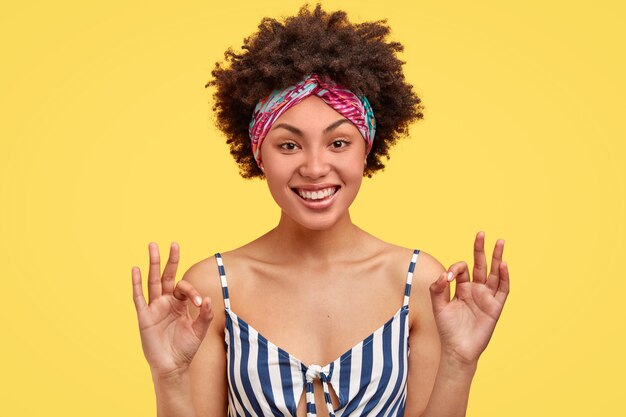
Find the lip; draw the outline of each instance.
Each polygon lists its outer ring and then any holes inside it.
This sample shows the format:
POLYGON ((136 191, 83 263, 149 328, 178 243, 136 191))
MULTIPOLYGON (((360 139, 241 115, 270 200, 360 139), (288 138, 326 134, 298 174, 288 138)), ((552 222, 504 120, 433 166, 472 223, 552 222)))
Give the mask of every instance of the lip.
POLYGON ((341 187, 333 185, 325 185, 325 186, 313 189, 310 189, 302 187, 293 187, 292 190, 296 197, 302 204, 308 208, 318 210, 325 209, 329 207, 333 204, 335 199, 337 195, 341 191, 341 187), (297 193, 296 188, 309 191, 314 191, 320 189, 328 188, 330 187, 336 187, 336 190, 334 194, 326 199, 313 201, 314 200, 305 200, 297 193))

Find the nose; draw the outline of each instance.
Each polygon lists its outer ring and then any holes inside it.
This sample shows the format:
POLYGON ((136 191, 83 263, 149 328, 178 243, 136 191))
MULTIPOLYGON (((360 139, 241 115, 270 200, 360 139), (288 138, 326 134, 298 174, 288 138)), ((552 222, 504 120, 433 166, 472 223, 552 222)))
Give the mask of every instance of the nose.
POLYGON ((299 171, 300 175, 313 179, 323 177, 329 173, 330 165, 328 159, 323 151, 315 150, 310 150, 304 153, 303 159, 299 171))

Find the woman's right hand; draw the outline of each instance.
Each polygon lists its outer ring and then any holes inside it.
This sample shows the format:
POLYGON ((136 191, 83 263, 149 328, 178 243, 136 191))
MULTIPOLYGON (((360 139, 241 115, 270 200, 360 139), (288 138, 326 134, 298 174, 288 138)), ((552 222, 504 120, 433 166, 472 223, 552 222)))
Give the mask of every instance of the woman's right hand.
POLYGON ((133 297, 138 319, 143 351, 155 378, 165 378, 180 375, 187 371, 190 364, 208 330, 213 314, 210 297, 203 298, 189 282, 181 279, 175 287, 175 276, 179 259, 179 248, 176 243, 172 243, 168 260, 161 278, 160 275, 160 258, 157 243, 149 243, 150 266, 148 276, 148 291, 149 299, 147 304, 143 294, 141 272, 137 266, 132 268, 133 297), (193 320, 186 305, 189 300, 200 308, 199 316, 193 320))

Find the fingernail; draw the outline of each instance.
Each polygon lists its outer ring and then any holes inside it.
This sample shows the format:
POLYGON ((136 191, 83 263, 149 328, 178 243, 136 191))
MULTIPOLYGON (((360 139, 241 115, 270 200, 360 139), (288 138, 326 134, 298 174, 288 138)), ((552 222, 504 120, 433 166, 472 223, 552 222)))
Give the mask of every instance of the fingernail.
POLYGON ((448 271, 447 277, 447 281, 450 282, 452 281, 454 277, 454 274, 451 270, 449 273, 448 271))
POLYGON ((201 297, 197 296, 195 298, 195 303, 197 306, 201 306, 202 302, 202 301, 201 297))

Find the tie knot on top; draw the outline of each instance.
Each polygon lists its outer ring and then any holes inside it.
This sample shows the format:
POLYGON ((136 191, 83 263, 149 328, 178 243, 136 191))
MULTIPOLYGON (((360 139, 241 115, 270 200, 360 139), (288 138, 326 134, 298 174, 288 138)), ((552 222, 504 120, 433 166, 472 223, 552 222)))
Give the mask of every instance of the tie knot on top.
POLYGON ((310 365, 307 370, 306 373, 306 378, 307 382, 311 382, 316 379, 321 378, 322 371, 322 367, 318 365, 310 365))

